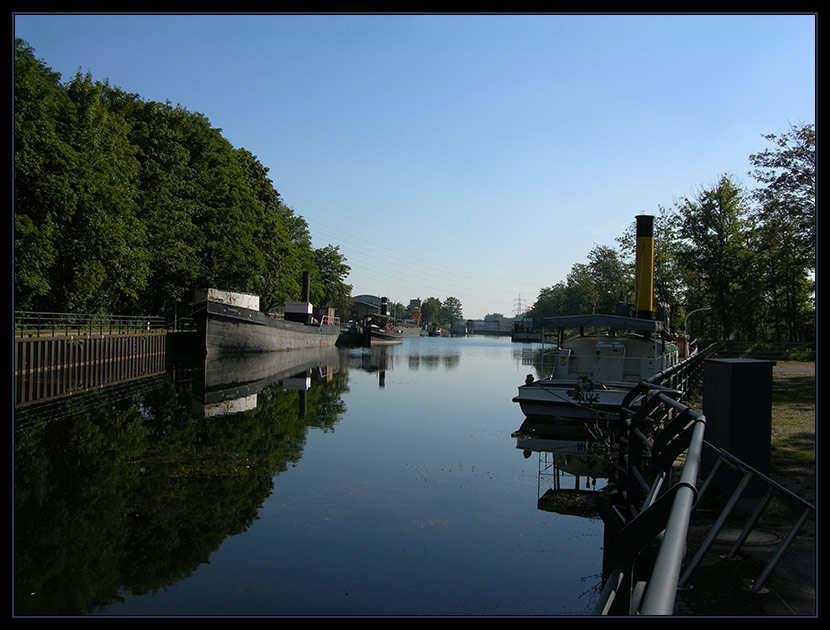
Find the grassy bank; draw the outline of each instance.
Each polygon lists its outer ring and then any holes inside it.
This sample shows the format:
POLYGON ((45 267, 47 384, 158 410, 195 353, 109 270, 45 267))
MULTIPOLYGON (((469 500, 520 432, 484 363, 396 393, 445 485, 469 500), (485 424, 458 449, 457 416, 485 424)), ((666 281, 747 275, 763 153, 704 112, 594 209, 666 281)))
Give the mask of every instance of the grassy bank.
MULTIPOLYGON (((770 476, 779 483, 811 503, 815 504, 816 494, 816 390, 815 363, 779 362, 774 368, 772 397, 773 401, 771 435, 770 476)), ((778 501, 773 507, 776 514, 784 517, 789 507, 786 501, 778 501)))

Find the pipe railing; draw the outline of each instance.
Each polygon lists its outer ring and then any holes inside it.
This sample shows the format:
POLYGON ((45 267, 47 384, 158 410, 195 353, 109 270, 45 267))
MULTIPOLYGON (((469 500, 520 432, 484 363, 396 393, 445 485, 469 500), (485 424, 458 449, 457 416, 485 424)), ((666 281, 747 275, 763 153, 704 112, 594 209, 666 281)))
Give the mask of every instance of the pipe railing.
POLYGON ((751 592, 758 593, 784 553, 810 517, 815 514, 815 506, 733 455, 705 441, 704 446, 715 451, 717 459, 701 487, 699 494, 702 496, 718 473, 726 467, 743 474, 708 534, 681 577, 679 587, 684 588, 736 506, 746 491, 751 481, 760 480, 766 484, 767 489, 725 558, 730 559, 736 555, 760 519, 776 493, 786 498, 799 509, 794 523, 761 573, 753 582, 751 592))
POLYGON ((682 392, 644 381, 638 388, 644 399, 628 420, 627 453, 622 455, 624 469, 623 504, 615 507, 622 529, 606 562, 609 570, 602 594, 594 610, 595 614, 672 614, 685 550, 685 544, 693 508, 698 496, 696 485, 705 428, 705 418, 676 400, 682 392), (686 457, 678 482, 670 484, 674 462, 685 452, 686 457), (669 416, 669 422, 656 431, 657 423, 669 416))
POLYGON ((145 316, 102 314, 63 313, 16 311, 14 317, 14 333, 16 337, 33 337, 78 334, 103 334, 136 333, 144 331, 159 331, 169 329, 165 318, 158 316, 145 316))
POLYGON ((623 401, 621 419, 625 428, 620 442, 621 500, 613 506, 620 532, 606 560, 607 576, 593 614, 625 614, 672 615, 677 591, 685 586, 751 481, 756 478, 766 482, 768 489, 727 557, 733 557, 748 537, 775 492, 784 494, 801 508, 791 529, 754 584, 752 592, 758 591, 792 541, 815 510, 814 506, 730 454, 704 441, 706 418, 681 402, 702 375, 704 360, 713 353, 714 346, 669 370, 639 384, 623 401), (684 569, 683 564, 693 509, 718 472, 725 467, 742 472, 743 476, 696 554, 684 569), (703 448, 716 450, 717 460, 702 485, 697 485, 703 448), (683 457, 679 480, 671 484, 672 470, 683 457))
POLYGON ((703 362, 712 352, 708 349, 641 383, 626 396, 621 408, 621 420, 625 427, 620 449, 623 501, 613 507, 622 529, 606 561, 608 569, 603 591, 594 609, 594 614, 672 614, 679 581, 690 519, 698 494, 696 486, 705 429, 705 417, 680 402, 700 379, 703 362), (685 452, 685 459, 678 482, 670 484, 673 465, 685 452))

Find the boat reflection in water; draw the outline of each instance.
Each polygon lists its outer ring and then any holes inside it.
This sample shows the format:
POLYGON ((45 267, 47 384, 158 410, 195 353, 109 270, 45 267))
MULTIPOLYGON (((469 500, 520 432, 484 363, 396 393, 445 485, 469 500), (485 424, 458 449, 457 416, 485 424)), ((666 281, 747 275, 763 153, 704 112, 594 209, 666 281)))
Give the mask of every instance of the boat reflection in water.
POLYGON ((339 370, 339 352, 332 348, 254 354, 171 364, 166 373, 19 407, 15 412, 15 543, 14 606, 16 615, 87 615, 130 597, 165 591, 208 564, 223 542, 246 531, 255 522, 263 502, 272 494, 276 477, 301 460, 310 428, 328 430, 339 422, 344 409, 341 399, 348 376, 339 370))
MULTIPOLYGON (((586 614, 593 609, 602 566, 603 522, 555 513, 527 504, 535 484, 536 462, 515 452, 510 412, 518 409, 505 398, 505 384, 520 380, 527 369, 511 357, 516 347, 507 339, 468 336, 461 338, 419 338, 384 347, 340 349, 339 353, 314 353, 307 364, 301 352, 271 353, 215 361, 169 359, 165 373, 144 379, 122 399, 119 387, 102 388, 15 410, 14 491, 14 610, 16 615, 184 616, 286 616, 561 615, 586 614)), ((572 480, 563 475, 560 488, 572 480)))
POLYGON ((259 393, 281 382, 283 390, 299 391, 300 417, 306 416, 307 399, 305 395, 315 382, 328 382, 339 369, 340 354, 336 348, 307 348, 281 352, 250 353, 231 356, 205 357, 203 379, 195 378, 193 409, 194 414, 211 417, 248 411, 256 408, 259 393))
POLYGON ((531 458, 535 452, 538 456, 537 509, 567 515, 598 519, 597 496, 607 484, 611 449, 599 442, 575 441, 570 431, 560 432, 554 424, 536 422, 526 419, 512 435, 516 440, 516 448, 522 451, 526 458, 531 458))

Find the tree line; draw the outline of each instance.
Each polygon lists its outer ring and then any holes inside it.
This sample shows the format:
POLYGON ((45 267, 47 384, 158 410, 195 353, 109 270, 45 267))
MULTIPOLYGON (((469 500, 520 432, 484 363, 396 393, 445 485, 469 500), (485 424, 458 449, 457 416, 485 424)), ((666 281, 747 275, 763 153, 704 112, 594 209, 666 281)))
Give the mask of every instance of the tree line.
POLYGON ((422 323, 434 324, 446 328, 452 328, 455 323, 463 320, 463 309, 461 301, 457 297, 449 296, 443 301, 435 297, 430 297, 423 301, 421 305, 421 315, 422 323))
MULTIPOLYGON (((245 148, 234 148, 204 116, 167 103, 148 101, 79 72, 67 83, 40 60, 29 45, 16 38, 14 66, 14 297, 16 310, 164 315, 185 314, 191 289, 209 286, 259 294, 265 306, 300 299, 302 271, 311 272, 311 302, 344 310, 350 302, 349 266, 336 245, 314 249, 306 221, 283 203, 264 166, 245 148)), ((766 138, 773 146, 749 157, 756 188, 743 189, 732 176, 722 175, 716 183, 676 202, 674 209, 657 208, 655 227, 655 299, 671 305, 675 326, 691 311, 705 307, 711 311, 695 320, 710 336, 779 341, 813 340, 815 333, 815 128, 807 123, 766 138)), ((565 280, 542 290, 528 314, 540 325, 546 316, 590 312, 614 312, 616 303, 633 301, 634 223, 613 245, 595 245, 584 263, 574 264, 565 280)), ((454 298, 430 298, 422 304, 423 315, 443 326, 462 319, 461 304, 454 298)))
MULTIPOLYGON (((455 323, 463 320, 463 309, 461 301, 453 296, 448 296, 444 301, 432 296, 420 302, 420 321, 422 325, 437 325, 443 327, 452 327, 455 323)), ((389 313, 396 317, 405 318, 408 310, 402 303, 392 301, 389 305, 389 313)))
POLYGON ((208 286, 258 294, 265 306, 301 299, 303 271, 310 271, 312 303, 341 309, 349 303, 351 287, 345 283, 350 269, 337 246, 313 248, 307 222, 284 203, 260 161, 246 149, 233 147, 204 115, 167 103, 149 101, 78 72, 68 83, 35 56, 32 47, 16 38, 14 64, 14 301, 17 310, 128 314, 185 315, 192 289, 208 286))
MULTIPOLYGON (((783 135, 765 134, 771 146, 748 157, 752 170, 748 173, 758 185, 751 190, 741 186, 733 175, 723 175, 711 186, 699 188, 693 195, 678 199, 672 209, 658 207, 655 217, 655 300, 671 307, 673 327, 680 333, 686 315, 697 309, 709 309, 689 320, 695 334, 719 339, 738 338, 749 341, 815 341, 816 204, 815 135, 814 124, 792 125, 783 135)), ((597 245, 587 254, 587 262, 574 264, 565 280, 542 290, 528 314, 540 326, 545 317, 595 312, 614 313, 616 304, 633 302, 634 285, 635 226, 633 222, 617 240, 617 246, 597 245)))

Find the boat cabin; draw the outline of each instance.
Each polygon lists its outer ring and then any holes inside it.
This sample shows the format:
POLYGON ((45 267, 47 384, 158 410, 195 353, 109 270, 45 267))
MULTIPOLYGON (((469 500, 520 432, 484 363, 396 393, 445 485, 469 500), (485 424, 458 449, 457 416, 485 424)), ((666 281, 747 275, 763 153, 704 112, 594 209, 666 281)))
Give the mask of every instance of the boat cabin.
POLYGON ((553 317, 545 319, 545 327, 558 329, 556 349, 552 352, 553 365, 551 378, 559 380, 589 378, 595 382, 638 382, 672 366, 678 362, 677 346, 671 342, 662 321, 601 314, 553 317), (568 331, 577 335, 566 339, 568 331))

